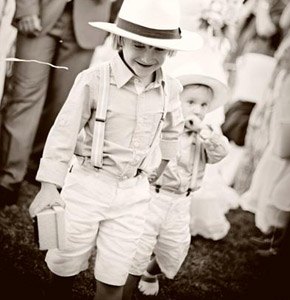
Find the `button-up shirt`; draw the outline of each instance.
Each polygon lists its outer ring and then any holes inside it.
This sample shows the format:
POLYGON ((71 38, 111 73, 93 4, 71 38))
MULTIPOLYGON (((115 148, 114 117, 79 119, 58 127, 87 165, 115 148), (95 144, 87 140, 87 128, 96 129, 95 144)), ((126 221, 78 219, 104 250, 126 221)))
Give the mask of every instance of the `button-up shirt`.
POLYGON ((189 133, 185 132, 179 137, 179 146, 178 153, 175 159, 172 159, 168 164, 164 171, 155 184, 161 186, 162 189, 175 193, 180 194, 186 193, 189 188, 194 191, 200 188, 204 175, 206 163, 216 163, 225 157, 228 152, 228 141, 226 137, 218 133, 212 133, 214 136, 214 145, 205 146, 200 139, 201 146, 199 153, 196 153, 197 148, 196 146, 197 138, 199 138, 197 134, 193 132, 189 133), (198 168, 195 182, 192 182, 192 176, 196 154, 199 158, 198 168))
MULTIPOLYGON (((154 82, 144 87, 125 64, 118 53, 110 62, 110 81, 108 106, 105 124, 105 132, 103 152, 103 162, 102 171, 109 173, 117 178, 124 179, 133 177, 147 155, 160 121, 164 108, 164 91, 168 97, 167 111, 161 135, 160 146, 163 159, 169 160, 175 157, 177 152, 178 138, 183 128, 183 119, 179 97, 182 87, 178 81, 172 78, 164 76, 161 69, 157 70, 154 82)), ((66 101, 57 118, 49 134, 44 150, 37 176, 37 180, 53 183, 61 187, 64 182, 69 163, 74 153, 86 157, 91 157, 91 151, 96 105, 90 96, 90 87, 94 80, 100 81, 100 67, 96 66, 82 72, 78 75, 66 101)))

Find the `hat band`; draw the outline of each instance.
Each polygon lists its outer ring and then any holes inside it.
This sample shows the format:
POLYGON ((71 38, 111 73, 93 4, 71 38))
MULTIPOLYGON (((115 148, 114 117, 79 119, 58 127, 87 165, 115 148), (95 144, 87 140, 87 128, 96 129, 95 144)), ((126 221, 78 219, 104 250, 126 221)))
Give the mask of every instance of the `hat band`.
POLYGON ((181 32, 180 28, 176 29, 168 30, 162 30, 145 27, 125 20, 120 18, 118 18, 116 24, 119 28, 135 34, 150 38, 167 39, 181 39, 181 32))

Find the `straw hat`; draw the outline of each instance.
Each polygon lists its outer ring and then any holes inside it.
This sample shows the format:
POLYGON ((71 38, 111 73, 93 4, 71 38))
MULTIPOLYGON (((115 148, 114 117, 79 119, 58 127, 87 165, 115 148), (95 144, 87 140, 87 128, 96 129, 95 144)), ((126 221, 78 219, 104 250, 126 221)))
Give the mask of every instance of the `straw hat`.
POLYGON ((271 80, 272 75, 276 64, 275 58, 267 55, 256 53, 247 53, 237 59, 236 70, 236 75, 234 88, 232 97, 234 101, 236 100, 249 101, 257 103, 262 99, 267 88, 271 80))
MULTIPOLYGON (((179 54, 180 59, 175 60, 175 57, 173 57, 175 69, 170 66, 171 70, 169 74, 177 78, 181 83, 184 87, 191 84, 202 84, 208 86, 212 89, 213 93, 213 98, 209 105, 208 112, 212 111, 221 106, 225 104, 229 99, 229 93, 227 85, 226 75, 218 58, 214 51, 208 48, 203 48, 198 51, 189 55, 181 55, 184 53, 179 54)), ((183 54, 189 54, 188 52, 183 54)))
POLYGON ((194 50, 200 48, 203 42, 201 36, 196 33, 180 29, 180 9, 178 0, 124 0, 117 19, 116 23, 100 22, 88 22, 92 26, 104 30, 117 35, 149 45, 164 49, 175 50, 194 50))

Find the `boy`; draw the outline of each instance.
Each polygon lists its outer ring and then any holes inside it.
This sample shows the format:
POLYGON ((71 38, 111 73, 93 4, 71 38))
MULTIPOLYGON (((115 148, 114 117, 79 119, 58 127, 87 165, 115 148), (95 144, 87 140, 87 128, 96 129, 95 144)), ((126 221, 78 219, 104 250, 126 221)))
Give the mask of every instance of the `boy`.
POLYGON ((152 175, 152 199, 149 206, 149 213, 144 231, 138 246, 124 291, 125 299, 129 300, 140 277, 143 274, 139 283, 139 290, 146 295, 156 295, 159 289, 157 275, 162 273, 168 278, 172 279, 177 273, 188 252, 190 241, 190 194, 199 188, 203 177, 206 163, 216 163, 227 155, 228 140, 221 134, 214 132, 210 126, 201 124, 206 114, 221 105, 228 99, 226 86, 219 80, 207 74, 194 74, 190 71, 183 70, 178 78, 184 88, 181 94, 182 109, 185 120, 184 131, 179 140, 179 152, 175 160, 170 161, 161 175, 157 180, 152 175), (153 252, 155 257, 149 262, 153 252))
POLYGON ((73 277, 88 267, 88 260, 93 248, 97 247, 95 270, 97 289, 95 299, 122 299, 122 287, 125 283, 138 240, 142 233, 144 225, 144 212, 147 208, 150 197, 149 186, 146 176, 146 159, 158 144, 161 129, 163 134, 160 143, 164 164, 172 158, 176 150, 178 134, 182 129, 182 115, 178 97, 181 87, 178 82, 163 75, 161 68, 167 55, 173 50, 199 47, 201 43, 199 36, 183 32, 181 37, 178 21, 178 1, 159 0, 157 5, 154 0, 125 0, 122 6, 116 24, 101 22, 90 23, 92 26, 105 30, 115 35, 121 50, 110 62, 89 69, 79 74, 65 104, 49 134, 36 179, 42 182, 42 187, 30 208, 31 217, 47 207, 59 204, 65 207, 67 241, 65 250, 53 249, 48 251, 46 258, 47 265, 53 274, 55 290, 58 297, 70 297, 73 277), (74 153, 77 158, 67 174, 68 166, 74 153), (62 188, 61 197, 58 192, 58 188, 62 188), (160 21, 160 15, 167 16, 160 21), (82 128, 82 134, 78 135, 82 128))

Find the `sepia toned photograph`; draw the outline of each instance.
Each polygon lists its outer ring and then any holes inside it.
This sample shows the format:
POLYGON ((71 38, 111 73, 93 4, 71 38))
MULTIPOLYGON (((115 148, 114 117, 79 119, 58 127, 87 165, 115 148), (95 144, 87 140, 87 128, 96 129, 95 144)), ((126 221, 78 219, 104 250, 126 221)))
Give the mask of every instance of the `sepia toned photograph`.
POLYGON ((260 300, 289 300, 290 256, 290 0, 0 0, 0 274, 1 300, 260 300))

